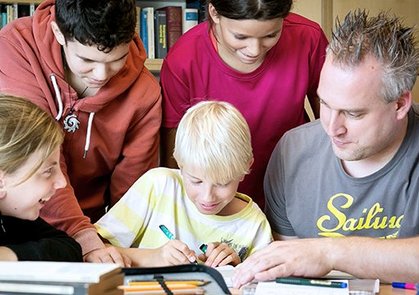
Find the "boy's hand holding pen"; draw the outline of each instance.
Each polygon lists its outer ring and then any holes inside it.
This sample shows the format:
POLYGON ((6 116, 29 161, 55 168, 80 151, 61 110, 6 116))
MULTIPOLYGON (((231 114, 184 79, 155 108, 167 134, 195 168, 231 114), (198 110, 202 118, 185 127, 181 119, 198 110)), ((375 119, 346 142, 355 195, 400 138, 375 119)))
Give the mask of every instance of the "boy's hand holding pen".
MULTIPOLYGON (((203 254, 199 255, 198 259, 208 266, 213 267, 223 266, 229 264, 234 266, 242 262, 235 250, 230 247, 225 243, 213 242, 215 243, 203 244, 199 247, 203 254)), ((161 230, 170 241, 161 248, 162 255, 168 264, 176 264, 197 263, 197 258, 195 252, 190 249, 187 245, 179 240, 176 240, 172 232, 164 225, 158 226, 161 230)))
POLYGON ((197 263, 196 253, 190 249, 186 244, 179 240, 176 240, 175 237, 166 226, 160 225, 159 227, 166 236, 170 241, 160 248, 161 254, 163 258, 168 264, 175 265, 191 263, 197 263))
POLYGON ((206 264, 205 265, 212 267, 224 266, 230 264, 234 266, 240 263, 241 260, 236 251, 229 246, 225 243, 213 242, 215 243, 210 243, 201 245, 200 248, 203 253, 197 257, 206 264))

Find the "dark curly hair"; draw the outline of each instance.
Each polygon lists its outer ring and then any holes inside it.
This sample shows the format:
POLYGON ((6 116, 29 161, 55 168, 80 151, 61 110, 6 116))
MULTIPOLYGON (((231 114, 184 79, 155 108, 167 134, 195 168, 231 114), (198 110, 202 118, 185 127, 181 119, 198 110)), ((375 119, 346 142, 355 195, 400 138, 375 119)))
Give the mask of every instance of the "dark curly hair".
POLYGON ((91 46, 96 44, 99 51, 109 52, 114 48, 124 43, 128 43, 132 40, 135 33, 136 19, 136 5, 135 0, 56 0, 55 10, 56 12, 56 23, 64 36, 66 41, 78 40, 81 44, 91 46))

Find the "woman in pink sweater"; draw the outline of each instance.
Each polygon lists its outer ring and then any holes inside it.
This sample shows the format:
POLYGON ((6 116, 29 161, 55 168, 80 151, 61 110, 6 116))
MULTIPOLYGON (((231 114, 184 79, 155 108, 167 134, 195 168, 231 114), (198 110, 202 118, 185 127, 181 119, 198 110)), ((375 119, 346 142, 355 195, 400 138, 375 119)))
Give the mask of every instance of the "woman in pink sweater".
POLYGON ((185 33, 170 50, 161 70, 161 84, 163 91, 162 164, 171 167, 175 166, 172 156, 174 139, 178 123, 187 109, 201 100, 223 100, 231 103, 244 115, 250 127, 254 154, 254 163, 249 174, 240 185, 239 191, 249 195, 263 208, 264 204, 263 178, 270 155, 279 139, 287 130, 307 122, 307 118, 304 108, 304 100, 307 95, 316 117, 318 113, 318 101, 316 92, 321 68, 323 64, 327 39, 318 24, 290 12, 292 0, 209 0, 207 6, 208 20, 202 23, 185 33))

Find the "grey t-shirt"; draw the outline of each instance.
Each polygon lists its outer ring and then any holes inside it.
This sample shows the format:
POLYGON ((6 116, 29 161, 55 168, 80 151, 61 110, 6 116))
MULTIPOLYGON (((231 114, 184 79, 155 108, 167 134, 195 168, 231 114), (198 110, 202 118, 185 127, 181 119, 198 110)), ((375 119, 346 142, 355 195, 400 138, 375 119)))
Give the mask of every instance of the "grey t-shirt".
POLYGON ((366 177, 358 178, 352 177, 345 173, 340 161, 334 154, 329 139, 318 120, 293 129, 284 135, 273 152, 265 175, 264 186, 266 197, 266 214, 273 230, 281 235, 305 238, 312 237, 365 236, 390 238, 415 236, 419 234, 419 118, 417 110, 410 110, 407 135, 398 151, 391 161, 380 170, 366 177))

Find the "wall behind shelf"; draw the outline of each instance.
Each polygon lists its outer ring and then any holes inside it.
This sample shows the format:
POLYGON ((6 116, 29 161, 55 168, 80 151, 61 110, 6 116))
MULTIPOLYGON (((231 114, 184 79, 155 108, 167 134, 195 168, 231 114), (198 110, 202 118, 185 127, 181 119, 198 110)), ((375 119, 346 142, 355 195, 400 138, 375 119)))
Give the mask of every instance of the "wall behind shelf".
MULTIPOLYGON (((382 10, 387 11, 401 17, 407 26, 419 26, 419 0, 294 0, 292 11, 302 15, 320 24, 330 40, 330 38, 336 16, 337 17, 342 20, 345 15, 351 10, 358 8, 369 10, 370 15, 375 15, 382 10)), ((419 103, 419 75, 413 90, 413 97, 416 102, 419 103)), ((417 28, 415 32, 416 39, 419 43, 419 28, 417 28)))

